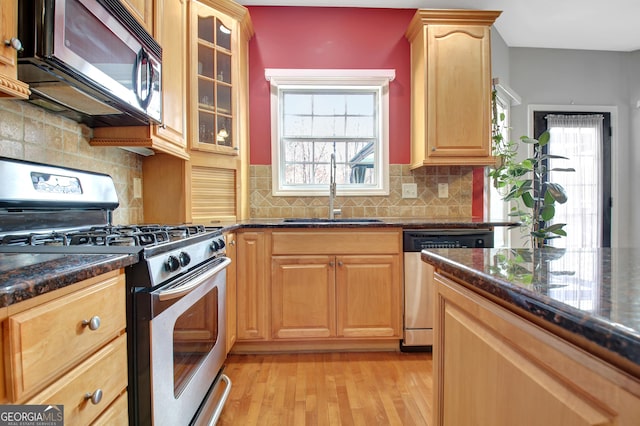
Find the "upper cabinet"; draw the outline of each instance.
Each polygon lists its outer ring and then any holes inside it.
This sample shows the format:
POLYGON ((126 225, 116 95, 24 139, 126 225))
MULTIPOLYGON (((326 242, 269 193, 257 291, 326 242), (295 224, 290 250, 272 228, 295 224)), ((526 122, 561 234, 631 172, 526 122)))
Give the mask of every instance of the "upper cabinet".
MULTIPOLYGON (((185 159, 189 158, 187 151, 187 35, 187 0, 156 0, 153 19, 145 21, 142 25, 148 25, 152 22, 154 36, 162 47, 163 124, 159 125, 120 127, 111 127, 95 128, 90 144, 96 146, 118 146, 138 148, 148 148, 185 159)), ((141 1, 126 0, 130 10, 139 11, 135 15, 140 19, 143 11, 147 11, 151 4, 151 0, 141 1)))
POLYGON ((490 27, 501 12, 497 11, 435 10, 418 10, 409 25, 406 35, 411 45, 411 82, 412 86, 411 103, 411 168, 429 165, 488 165, 494 162, 491 152, 491 72, 490 27))
MULTIPOLYGON (((153 13, 153 0, 121 0, 121 2, 129 11, 145 28, 149 33, 153 33, 154 14, 153 13)), ((163 1, 159 1, 156 3, 163 3, 163 1)), ((180 3, 185 3, 181 0, 180 3)))
POLYGON ((195 150, 237 156, 241 147, 240 140, 247 140, 248 72, 248 41, 253 33, 251 22, 246 8, 229 1, 209 1, 191 2, 189 35, 190 59, 189 80, 190 84, 189 109, 190 133, 190 149, 195 150))
POLYGON ((0 98, 28 99, 30 92, 27 84, 22 82, 17 79, 17 52, 21 47, 21 43, 17 38, 17 0, 2 0, 0 3, 0 92, 0 98))

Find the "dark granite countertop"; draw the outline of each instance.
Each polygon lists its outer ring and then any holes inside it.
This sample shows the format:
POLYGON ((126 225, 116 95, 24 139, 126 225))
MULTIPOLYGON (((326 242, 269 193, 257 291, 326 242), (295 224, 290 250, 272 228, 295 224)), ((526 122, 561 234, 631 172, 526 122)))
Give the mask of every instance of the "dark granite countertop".
POLYGON ((107 272, 134 264, 138 261, 139 254, 70 254, 50 252, 51 253, 0 253, 0 308, 5 307, 78 282, 107 272))
POLYGON ((576 336, 574 343, 593 353, 595 348, 598 356, 605 355, 608 360, 637 376, 640 369, 640 267, 640 249, 555 249, 547 248, 534 251, 526 249, 435 249, 422 251, 422 259, 443 272, 468 283, 471 287, 488 294, 505 307, 527 312, 540 321, 541 325, 547 324, 566 332, 565 338, 576 336))
POLYGON ((293 223, 291 218, 258 218, 240 221, 236 223, 220 223, 223 232, 229 232, 241 228, 324 228, 333 227, 344 228, 367 227, 400 227, 406 229, 483 229, 500 226, 519 226, 518 222, 493 221, 484 219, 472 218, 455 218, 451 219, 435 218, 364 218, 365 222, 358 222, 358 218, 345 218, 341 217, 334 221, 322 218, 293 219, 298 221, 293 223))

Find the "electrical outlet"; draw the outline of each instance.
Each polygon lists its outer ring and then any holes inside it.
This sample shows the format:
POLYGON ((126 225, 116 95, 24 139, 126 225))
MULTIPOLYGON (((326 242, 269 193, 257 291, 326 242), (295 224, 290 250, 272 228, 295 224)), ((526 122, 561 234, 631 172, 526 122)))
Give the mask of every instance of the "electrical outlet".
POLYGON ((417 184, 415 183, 406 183, 402 184, 402 198, 417 198, 417 184))
POLYGON ((438 197, 441 198, 448 198, 448 183, 439 183, 438 186, 438 197))
POLYGON ((141 198, 142 196, 142 182, 140 178, 134 178, 133 181, 133 197, 136 198, 141 198))

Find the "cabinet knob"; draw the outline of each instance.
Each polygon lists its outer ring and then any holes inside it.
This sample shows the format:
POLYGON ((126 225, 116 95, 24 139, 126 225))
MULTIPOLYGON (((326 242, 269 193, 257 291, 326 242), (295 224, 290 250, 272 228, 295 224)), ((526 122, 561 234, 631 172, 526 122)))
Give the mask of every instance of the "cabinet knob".
POLYGON ((432 147, 431 150, 432 152, 436 151, 436 147, 432 147))
POLYGON ((83 320, 82 323, 83 326, 88 326, 90 330, 96 331, 94 330, 96 330, 100 327, 101 321, 99 316, 93 316, 91 319, 87 320, 83 320))
POLYGON ((339 267, 343 266, 343 262, 342 261, 338 261, 338 265, 339 267))
POLYGON ((235 246, 236 243, 235 240, 231 240, 230 242, 229 240, 229 245, 231 246, 235 246))
POLYGON ((96 405, 100 403, 101 399, 102 399, 103 393, 101 389, 97 389, 92 393, 86 393, 85 396, 85 400, 90 400, 92 404, 96 405))
POLYGON ((330 267, 334 267, 335 264, 334 261, 330 261, 329 264, 330 267))
POLYGON ((13 37, 9 40, 5 40, 4 42, 5 46, 9 46, 13 48, 17 51, 19 52, 23 51, 23 46, 21 42, 18 38, 13 37))

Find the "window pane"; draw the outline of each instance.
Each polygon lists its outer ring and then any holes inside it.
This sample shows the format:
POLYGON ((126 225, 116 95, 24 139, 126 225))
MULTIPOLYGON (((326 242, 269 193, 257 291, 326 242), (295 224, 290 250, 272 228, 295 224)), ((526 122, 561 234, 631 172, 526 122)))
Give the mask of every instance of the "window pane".
POLYGON ((314 115, 325 115, 329 116, 334 115, 345 115, 346 102, 345 95, 329 94, 318 94, 313 96, 313 111, 314 115))
POLYGON ((284 153, 286 162, 312 162, 313 142, 287 141, 284 146, 285 146, 284 153))
POLYGON ((373 116, 375 112, 375 93, 370 93, 368 94, 352 94, 347 97, 347 115, 360 115, 373 116))
POLYGON ((345 136, 345 117, 334 117, 314 116, 312 130, 312 135, 316 137, 341 137, 345 136))
POLYGON ((312 116, 307 116, 287 115, 284 117, 283 132, 283 137, 307 137, 311 136, 312 122, 312 116))
POLYGON ((290 93, 286 92, 283 98, 283 108, 285 114, 312 115, 312 102, 313 96, 309 94, 290 93))
POLYGON ((374 137, 374 122, 373 117, 347 117, 345 135, 348 137, 365 137, 370 138, 374 137))
POLYGON ((315 142, 315 150, 313 160, 315 162, 319 162, 330 163, 330 156, 334 149, 334 142, 315 142))

